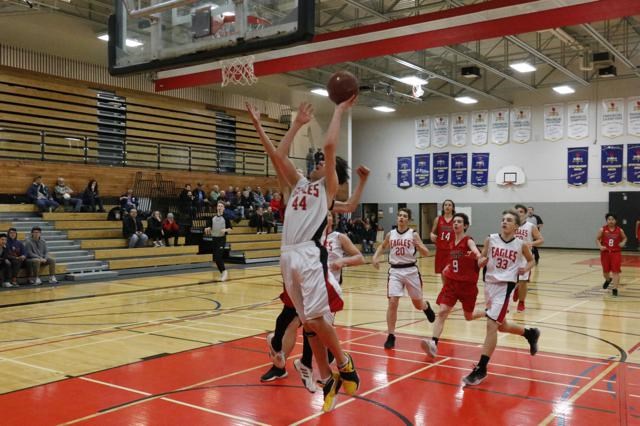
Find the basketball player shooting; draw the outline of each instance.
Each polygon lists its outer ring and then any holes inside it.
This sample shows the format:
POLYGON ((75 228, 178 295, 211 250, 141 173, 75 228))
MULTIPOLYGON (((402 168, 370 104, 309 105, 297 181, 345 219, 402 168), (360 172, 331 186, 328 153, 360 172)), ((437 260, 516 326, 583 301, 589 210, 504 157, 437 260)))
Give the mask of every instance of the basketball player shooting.
MULTIPOLYGON (((357 97, 353 96, 336 106, 327 132, 324 146, 325 162, 318 165, 308 179, 300 175, 282 145, 277 148, 263 140, 266 152, 279 175, 292 190, 286 207, 287 217, 283 227, 280 265, 285 286, 312 347, 318 366, 321 378, 325 378, 323 411, 331 411, 335 405, 337 393, 342 386, 347 394, 353 395, 359 387, 359 379, 350 355, 343 351, 334 328, 330 322, 331 314, 342 309, 343 303, 340 297, 340 287, 328 270, 326 249, 319 242, 326 225, 326 218, 340 184, 346 182, 348 176, 346 162, 336 160, 336 152, 339 138, 342 115, 354 105, 357 97), (328 364, 326 348, 336 357, 339 372, 333 372, 328 364)), ((311 105, 302 104, 290 130, 293 134, 312 119, 311 105)), ((260 116, 253 107, 247 105, 252 121, 261 139, 269 140, 260 123, 260 116)))

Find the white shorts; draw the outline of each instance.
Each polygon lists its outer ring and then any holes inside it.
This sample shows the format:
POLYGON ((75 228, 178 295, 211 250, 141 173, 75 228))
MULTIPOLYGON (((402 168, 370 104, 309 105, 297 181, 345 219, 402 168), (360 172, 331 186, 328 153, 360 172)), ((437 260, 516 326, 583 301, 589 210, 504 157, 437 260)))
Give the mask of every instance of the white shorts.
POLYGON ((511 294, 515 287, 515 283, 499 282, 501 283, 493 283, 485 282, 485 294, 486 308, 485 310, 486 316, 500 324, 504 322, 508 308, 511 294))
POLYGON ((388 277, 388 288, 387 297, 401 297, 405 295, 405 289, 410 298, 416 300, 422 300, 423 296, 422 287, 422 280, 417 266, 411 266, 413 267, 399 268, 389 268, 388 277))
POLYGON ((321 248, 311 241, 295 245, 282 247, 280 259, 281 270, 286 290, 302 323, 310 319, 321 317, 330 318, 330 314, 342 310, 341 288, 331 273, 326 273, 326 250, 322 248, 324 252, 324 267, 321 258, 321 248))
POLYGON ((524 274, 518 276, 518 281, 524 281, 528 282, 530 279, 531 271, 529 271, 524 274))

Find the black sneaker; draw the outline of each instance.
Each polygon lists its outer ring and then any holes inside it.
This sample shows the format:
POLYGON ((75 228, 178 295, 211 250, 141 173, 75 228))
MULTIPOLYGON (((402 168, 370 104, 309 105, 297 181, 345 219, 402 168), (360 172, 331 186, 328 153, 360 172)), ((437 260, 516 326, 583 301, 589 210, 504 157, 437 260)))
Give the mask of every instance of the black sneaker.
POLYGON ((474 366, 474 368, 471 373, 463 378, 463 383, 466 385, 478 385, 487 377, 487 373, 486 368, 482 368, 478 366, 474 366))
POLYGON ((423 311, 427 318, 430 323, 433 323, 435 320, 435 314, 428 301, 427 303, 427 308, 424 310, 423 311))
POLYGON ((612 279, 610 278, 608 279, 606 279, 602 286, 603 289, 607 289, 611 283, 612 281, 612 279))
POLYGON ((530 353, 533 357, 538 351, 538 342, 540 335, 540 330, 537 328, 531 328, 530 331, 531 331, 531 335, 525 339, 530 343, 530 353))
POLYGON ((612 290, 612 295, 614 296, 618 296, 618 290, 619 289, 615 288, 613 289, 612 290))
POLYGON ((385 340, 384 347, 386 349, 390 349, 394 348, 395 344, 395 335, 393 334, 389 334, 386 341, 385 340))
POLYGON ((288 374, 286 370, 278 368, 274 365, 263 375, 261 376, 260 381, 263 382, 267 382, 275 380, 280 379, 286 378, 288 374))

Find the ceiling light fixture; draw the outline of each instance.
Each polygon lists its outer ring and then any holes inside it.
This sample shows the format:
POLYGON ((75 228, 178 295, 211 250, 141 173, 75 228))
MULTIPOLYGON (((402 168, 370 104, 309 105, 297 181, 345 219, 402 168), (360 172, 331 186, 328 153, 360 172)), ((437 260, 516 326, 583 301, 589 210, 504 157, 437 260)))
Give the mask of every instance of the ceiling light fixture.
POLYGON ((405 84, 413 86, 421 85, 425 85, 428 84, 428 80, 426 80, 417 76, 407 76, 399 79, 399 81, 405 84))
POLYGON ((553 87, 553 89, 556 93, 561 94, 570 94, 575 93, 575 90, 571 87, 566 85, 563 85, 559 86, 553 87))
POLYGON ((327 97, 329 96, 327 89, 317 88, 316 89, 312 89, 311 92, 312 93, 322 96, 327 97))
POLYGON ((455 98, 456 101, 465 104, 474 104, 478 102, 478 100, 474 98, 467 96, 460 96, 455 98))
POLYGON ((528 73, 536 71, 536 67, 533 66, 527 62, 517 62, 519 63, 514 63, 509 65, 511 68, 518 72, 523 73, 528 73))
POLYGON ((377 106, 372 108, 374 109, 374 110, 387 113, 393 112, 397 111, 393 108, 385 106, 377 106))

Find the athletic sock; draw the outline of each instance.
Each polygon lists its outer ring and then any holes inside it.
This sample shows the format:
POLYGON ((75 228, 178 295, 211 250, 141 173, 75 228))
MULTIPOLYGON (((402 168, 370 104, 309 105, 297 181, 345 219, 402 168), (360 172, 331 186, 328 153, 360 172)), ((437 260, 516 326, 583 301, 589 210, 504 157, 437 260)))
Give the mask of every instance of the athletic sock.
POLYGON ((478 362, 477 367, 481 369, 486 370, 490 357, 485 355, 481 355, 480 361, 478 362))
POLYGON ((439 338, 435 337, 432 337, 432 339, 436 345, 437 347, 439 340, 439 338))
POLYGON ((303 335, 303 350, 301 360, 302 364, 309 368, 312 368, 312 359, 313 355, 312 350, 310 344, 306 335, 303 335))

